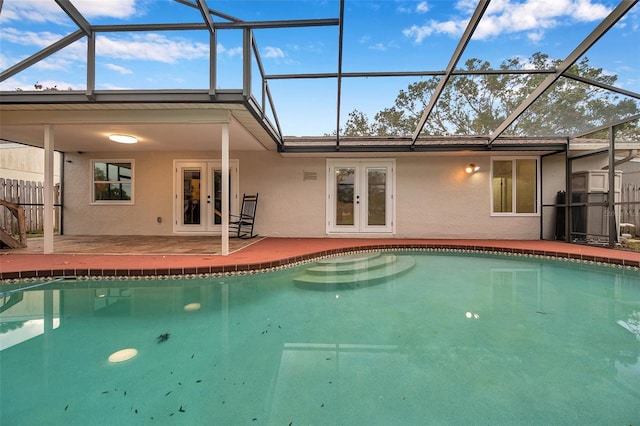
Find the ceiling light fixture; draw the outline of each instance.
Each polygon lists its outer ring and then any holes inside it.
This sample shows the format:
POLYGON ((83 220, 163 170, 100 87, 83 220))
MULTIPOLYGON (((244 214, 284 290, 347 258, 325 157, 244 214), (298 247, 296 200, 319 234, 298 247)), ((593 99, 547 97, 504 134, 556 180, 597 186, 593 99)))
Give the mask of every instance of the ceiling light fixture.
POLYGON ((466 166, 465 171, 465 172, 469 174, 477 172, 480 168, 480 167, 472 163, 466 166))
POLYGON ((110 140, 118 143, 129 144, 134 144, 138 142, 138 139, 132 136, 119 134, 111 134, 109 137, 110 140))

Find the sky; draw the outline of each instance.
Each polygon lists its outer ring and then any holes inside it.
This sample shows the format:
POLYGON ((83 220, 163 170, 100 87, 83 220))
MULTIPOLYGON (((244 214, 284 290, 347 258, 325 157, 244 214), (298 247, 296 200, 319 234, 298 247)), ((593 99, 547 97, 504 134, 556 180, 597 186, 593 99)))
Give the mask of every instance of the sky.
MULTIPOLYGON (((445 69, 476 5, 477 0, 345 0, 342 72, 441 71, 445 69)), ((459 64, 471 58, 482 58, 496 68, 507 59, 517 57, 524 63, 536 52, 543 52, 555 59, 564 59, 619 3, 611 0, 492 0, 459 64)), ((208 72, 209 38, 207 31, 100 33, 96 43, 96 90, 135 89, 207 89, 209 81, 208 72)), ((264 29, 254 31, 266 74, 335 73, 338 69, 338 26, 323 27, 264 29)), ((4 0, 0 14, 0 69, 4 70, 77 30, 77 26, 64 14, 53 0, 4 0)), ((336 130, 337 84, 336 79, 287 79, 268 82, 284 135, 321 135, 336 130)), ((640 5, 636 5, 628 15, 586 53, 591 65, 618 76, 617 86, 640 93, 640 5)), ((70 0, 93 25, 138 23, 203 22, 197 9, 169 0, 70 0)), ((86 42, 84 38, 1 83, 0 90, 33 90, 37 87, 82 90, 86 88, 86 42)), ((339 17, 339 2, 335 0, 207 0, 209 7, 245 21, 333 18, 339 17)), ((421 77, 343 78, 340 107, 342 124, 351 110, 358 109, 371 117, 379 110, 391 106, 398 92, 421 77)), ((242 84, 242 32, 237 30, 217 31, 218 89, 240 89, 242 84)), ((255 96, 261 98, 258 72, 254 66, 252 82, 255 96)), ((226 21, 214 16, 216 22, 226 21)))

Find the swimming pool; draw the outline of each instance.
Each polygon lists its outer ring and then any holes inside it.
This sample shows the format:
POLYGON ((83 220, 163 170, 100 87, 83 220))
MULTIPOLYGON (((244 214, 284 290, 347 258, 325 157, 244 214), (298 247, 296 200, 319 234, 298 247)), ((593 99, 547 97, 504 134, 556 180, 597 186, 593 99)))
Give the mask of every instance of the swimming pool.
POLYGON ((174 424, 321 425, 506 424, 638 424, 640 420, 640 273, 633 271, 534 258, 426 252, 397 252, 388 272, 404 272, 387 278, 344 280, 340 256, 332 263, 308 264, 265 274, 189 280, 92 280, 60 282, 4 296, 0 342, 0 425, 174 424), (332 283, 311 283, 302 278, 320 266, 323 272, 332 283), (120 355, 133 357, 121 362, 108 359, 120 355))

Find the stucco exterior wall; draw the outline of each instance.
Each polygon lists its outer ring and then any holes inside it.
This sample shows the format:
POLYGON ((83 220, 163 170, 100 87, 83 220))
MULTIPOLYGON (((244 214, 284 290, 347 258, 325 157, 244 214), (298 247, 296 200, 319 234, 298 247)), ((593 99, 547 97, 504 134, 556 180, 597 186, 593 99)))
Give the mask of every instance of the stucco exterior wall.
MULTIPOLYGON (((218 159, 220 154, 216 152, 155 152, 126 154, 98 153, 69 154, 65 166, 66 189, 64 218, 65 234, 76 235, 126 234, 139 235, 172 235, 174 159, 218 159), (135 204, 130 206, 96 206, 90 204, 91 174, 90 159, 135 159, 135 204)), ((456 238, 539 239, 540 218, 536 216, 520 217, 497 217, 491 215, 490 194, 490 156, 396 156, 395 234, 389 237, 416 238, 456 238), (480 165, 480 171, 471 175, 464 173, 464 167, 470 162, 480 165)), ((326 237, 326 183, 327 163, 324 157, 285 157, 273 152, 232 152, 229 157, 239 160, 240 194, 258 192, 260 196, 255 232, 265 236, 300 237, 326 237)))
MULTIPOLYGON (((0 144, 0 178, 29 181, 35 181, 39 182, 44 181, 44 150, 40 148, 12 144, 0 144)), ((60 153, 54 153, 54 183, 60 182, 60 153)))
POLYGON ((106 153, 94 152, 79 154, 67 154, 65 165, 64 218, 64 233, 70 235, 107 235, 111 234, 150 235, 168 235, 172 234, 173 196, 173 159, 175 154, 161 152, 143 153, 106 153), (91 159, 133 159, 134 163, 134 205, 91 205, 91 192, 92 178, 91 159), (158 216, 162 221, 158 222, 158 216))
POLYGON ((397 236, 405 238, 473 238, 502 239, 539 239, 539 216, 520 217, 491 216, 490 191, 490 157, 481 157, 459 156, 454 157, 440 156, 397 158, 397 236), (471 162, 481 167, 475 174, 465 174, 464 167, 471 162))

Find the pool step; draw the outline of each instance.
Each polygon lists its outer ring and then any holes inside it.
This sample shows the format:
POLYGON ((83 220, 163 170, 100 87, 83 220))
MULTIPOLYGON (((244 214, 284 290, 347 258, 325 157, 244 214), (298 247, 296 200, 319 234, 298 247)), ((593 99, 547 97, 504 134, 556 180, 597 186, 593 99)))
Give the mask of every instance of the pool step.
POLYGON ((336 262, 323 261, 314 266, 307 268, 306 272, 310 274, 328 275, 335 274, 352 274, 356 272, 371 270, 382 268, 395 262, 397 259, 396 255, 383 255, 379 254, 365 258, 359 258, 359 260, 343 260, 341 259, 336 262))
POLYGON ((329 285, 336 285, 342 287, 358 287, 396 276, 409 270, 415 265, 415 261, 411 256, 377 253, 366 253, 368 254, 351 255, 320 261, 306 269, 304 273, 294 279, 295 283, 300 287, 320 290, 325 288, 329 285))

